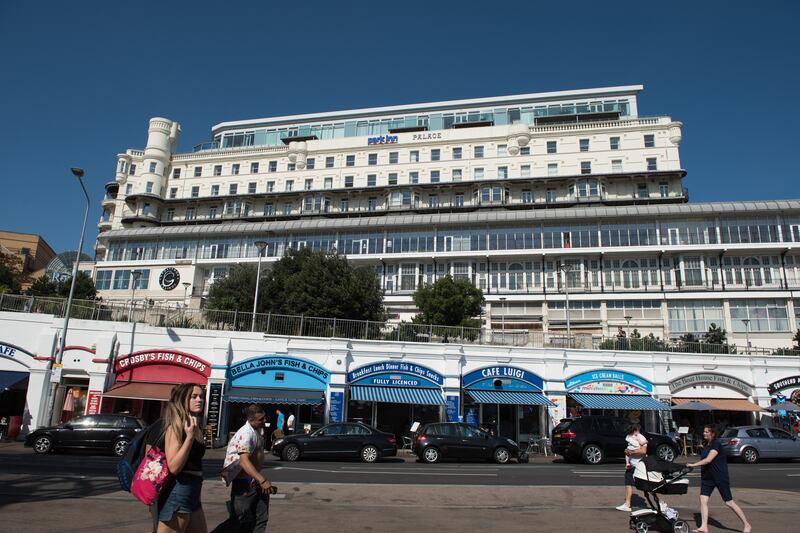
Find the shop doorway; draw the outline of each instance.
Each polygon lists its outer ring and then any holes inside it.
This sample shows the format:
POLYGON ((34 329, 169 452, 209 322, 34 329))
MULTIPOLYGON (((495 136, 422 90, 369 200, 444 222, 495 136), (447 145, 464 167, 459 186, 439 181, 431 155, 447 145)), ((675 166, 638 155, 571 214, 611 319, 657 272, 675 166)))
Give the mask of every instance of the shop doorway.
POLYGON ((348 405, 348 412, 347 421, 354 422, 361 422, 382 431, 394 434, 398 442, 402 442, 402 436, 411 436, 410 428, 415 422, 419 423, 420 427, 430 423, 440 422, 442 418, 442 408, 438 405, 418 405, 399 403, 391 403, 351 400, 348 405))

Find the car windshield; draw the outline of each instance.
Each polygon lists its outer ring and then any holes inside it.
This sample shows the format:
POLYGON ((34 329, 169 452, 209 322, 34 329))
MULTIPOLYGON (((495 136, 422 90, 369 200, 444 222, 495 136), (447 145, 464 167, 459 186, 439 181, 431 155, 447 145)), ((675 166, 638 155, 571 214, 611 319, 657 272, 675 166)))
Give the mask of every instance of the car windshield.
POLYGON ((729 438, 737 436, 739 430, 734 428, 730 428, 725 430, 723 434, 720 436, 723 438, 729 438))
POLYGON ((567 430, 572 425, 573 421, 571 420, 562 420, 554 429, 554 431, 559 432, 567 430))

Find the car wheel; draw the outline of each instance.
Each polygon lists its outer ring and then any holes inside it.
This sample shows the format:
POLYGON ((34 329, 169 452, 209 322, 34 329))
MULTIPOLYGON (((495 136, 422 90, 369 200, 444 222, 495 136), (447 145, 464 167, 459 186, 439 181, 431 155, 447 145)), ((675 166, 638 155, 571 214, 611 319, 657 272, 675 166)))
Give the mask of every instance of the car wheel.
POLYGON ((656 455, 660 461, 673 462, 675 458, 675 450, 668 444, 660 444, 656 449, 656 455))
POLYGON ((113 447, 113 452, 115 456, 120 457, 124 455, 128 447, 129 443, 128 439, 120 439, 115 441, 113 447))
POLYGON ((500 464, 505 464, 509 462, 510 458, 510 453, 507 448, 503 447, 498 447, 494 452, 493 456, 495 463, 500 464))
POLYGON ((377 460, 379 455, 378 450, 374 445, 367 445, 362 448, 361 453, 361 458, 363 462, 368 463, 373 463, 377 460))
POLYGON ((300 450, 298 446, 294 444, 289 444, 283 449, 282 456, 283 460, 291 462, 297 461, 300 456, 300 450))
POLYGON ((583 461, 587 464, 596 465, 602 463, 604 457, 604 453, 601 447, 594 444, 590 444, 583 448, 582 457, 583 461))
POLYGON ((50 436, 41 436, 37 437, 33 444, 33 448, 35 452, 41 454, 45 454, 51 452, 53 447, 53 442, 50 436))
POLYGON ((431 464, 436 463, 441 459, 440 451, 436 448, 432 446, 428 446, 423 452, 423 460, 427 463, 431 464))
POLYGON ((759 458, 759 453, 755 448, 747 447, 742 452, 742 458, 745 462, 749 464, 753 464, 757 462, 759 458))

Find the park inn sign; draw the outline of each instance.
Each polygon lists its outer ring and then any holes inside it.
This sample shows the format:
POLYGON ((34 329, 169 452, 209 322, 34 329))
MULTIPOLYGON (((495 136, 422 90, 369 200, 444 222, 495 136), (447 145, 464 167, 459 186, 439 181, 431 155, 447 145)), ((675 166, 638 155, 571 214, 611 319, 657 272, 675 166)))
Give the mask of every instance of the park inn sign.
POLYGON ((718 385, 733 389, 741 393, 746 396, 752 395, 752 387, 743 381, 733 377, 720 374, 710 373, 698 373, 685 376, 672 381, 669 384, 670 393, 674 393, 680 390, 697 385, 718 385))

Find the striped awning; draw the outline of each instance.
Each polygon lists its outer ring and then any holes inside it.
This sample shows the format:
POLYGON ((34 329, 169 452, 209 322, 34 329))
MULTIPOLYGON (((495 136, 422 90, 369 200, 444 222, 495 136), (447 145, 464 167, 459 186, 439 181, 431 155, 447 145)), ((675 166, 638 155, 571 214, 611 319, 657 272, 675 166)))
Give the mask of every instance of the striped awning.
POLYGON ((428 388, 409 388, 395 387, 361 386, 354 385, 350 387, 350 399, 358 401, 371 401, 385 403, 400 403, 420 405, 445 405, 440 389, 428 388))
POLYGON ((541 393, 510 391, 493 391, 467 390, 468 395, 478 403, 495 404, 526 405, 538 405, 552 407, 556 406, 541 393))
POLYGON ((672 398, 672 401, 677 407, 690 401, 695 401, 708 404, 720 410, 729 411, 754 412, 760 412, 764 409, 749 400, 743 399, 732 399, 710 398, 672 398))
POLYGON ((271 389, 267 388, 251 387, 231 387, 222 398, 227 402, 234 403, 275 404, 296 405, 319 405, 325 403, 324 391, 318 390, 271 389))
POLYGON ((633 394, 605 394, 571 393, 570 395, 573 399, 586 408, 595 409, 643 410, 669 411, 671 408, 647 395, 633 394))

